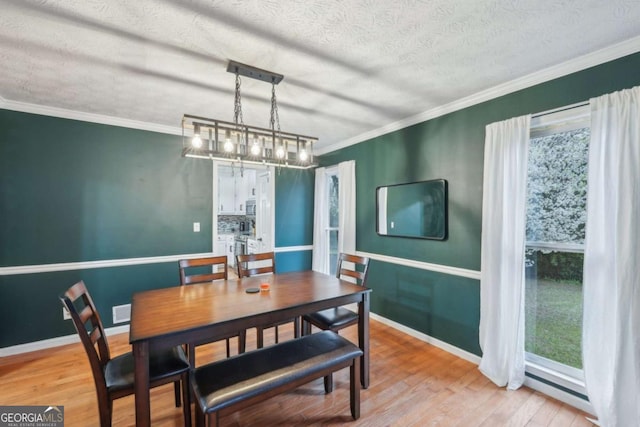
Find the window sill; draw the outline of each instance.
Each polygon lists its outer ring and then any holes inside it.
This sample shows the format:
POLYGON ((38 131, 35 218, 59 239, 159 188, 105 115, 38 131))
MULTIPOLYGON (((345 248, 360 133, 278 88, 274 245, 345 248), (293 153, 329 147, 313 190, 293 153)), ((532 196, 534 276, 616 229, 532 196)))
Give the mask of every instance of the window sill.
POLYGON ((584 379, 575 377, 561 373, 531 361, 527 360, 525 363, 525 371, 537 377, 568 390, 586 397, 586 389, 584 379))

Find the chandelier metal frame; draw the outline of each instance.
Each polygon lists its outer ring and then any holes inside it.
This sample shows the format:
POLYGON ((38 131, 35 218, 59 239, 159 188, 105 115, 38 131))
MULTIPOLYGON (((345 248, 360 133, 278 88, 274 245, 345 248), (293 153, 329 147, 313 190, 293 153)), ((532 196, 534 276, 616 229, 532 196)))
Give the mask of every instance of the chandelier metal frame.
POLYGON ((280 127, 275 87, 285 76, 230 60, 226 71, 236 74, 234 109, 234 121, 232 122, 184 114, 182 121, 182 129, 183 143, 182 156, 235 163, 246 164, 254 164, 305 169, 316 167, 313 154, 313 146, 319 138, 282 131, 280 127), (270 128, 265 128, 247 125, 243 121, 241 99, 241 82, 240 75, 271 83, 272 87, 270 121, 270 128))

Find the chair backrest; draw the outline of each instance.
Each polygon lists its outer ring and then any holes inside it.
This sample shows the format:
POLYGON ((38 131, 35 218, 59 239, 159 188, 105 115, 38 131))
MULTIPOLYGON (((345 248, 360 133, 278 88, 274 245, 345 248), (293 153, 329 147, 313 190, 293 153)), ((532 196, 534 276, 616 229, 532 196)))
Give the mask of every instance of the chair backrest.
POLYGON ((110 353, 108 344, 101 320, 89 293, 83 281, 80 281, 68 289, 64 294, 59 297, 63 305, 68 311, 85 350, 89 359, 96 385, 99 395, 106 390, 106 385, 104 373, 104 369, 110 358, 110 353))
POLYGON ((345 278, 353 278, 359 285, 364 286, 366 281, 368 272, 369 258, 360 256, 343 253, 340 253, 337 263, 336 277, 340 279, 345 278), (354 263, 354 269, 347 268, 344 264, 344 262, 354 263))
POLYGON ((228 278, 228 274, 227 255, 219 256, 200 258, 180 260, 179 263, 180 281, 181 285, 185 285, 193 283, 205 282, 228 278), (210 269, 205 273, 201 273, 188 275, 186 269, 193 269, 200 268, 203 267, 207 267, 210 269), (216 272, 213 271, 213 267, 216 267, 216 272))
POLYGON ((236 257, 236 261, 238 277, 248 277, 265 273, 275 273, 276 269, 274 252, 267 252, 265 253, 260 253, 237 255, 236 257), (259 262, 257 266, 249 266, 250 261, 252 263, 259 262))

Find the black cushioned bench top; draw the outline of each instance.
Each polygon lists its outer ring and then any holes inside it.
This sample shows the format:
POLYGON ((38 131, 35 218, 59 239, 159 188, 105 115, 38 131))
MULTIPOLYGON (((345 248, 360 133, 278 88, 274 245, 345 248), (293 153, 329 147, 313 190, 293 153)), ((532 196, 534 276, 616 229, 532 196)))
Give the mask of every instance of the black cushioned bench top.
POLYGON ((337 366, 362 355, 362 351, 357 346, 332 331, 324 331, 283 342, 272 346, 245 353, 200 367, 191 373, 191 379, 197 403, 208 412, 217 411, 247 399, 272 390, 287 383, 310 376, 332 367, 337 366))

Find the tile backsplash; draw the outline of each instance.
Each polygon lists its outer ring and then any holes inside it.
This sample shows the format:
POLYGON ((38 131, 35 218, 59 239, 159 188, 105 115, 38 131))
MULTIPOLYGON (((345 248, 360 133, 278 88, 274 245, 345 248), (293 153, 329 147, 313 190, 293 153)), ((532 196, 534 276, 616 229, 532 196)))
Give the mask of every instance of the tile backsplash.
MULTIPOLYGON (((233 215, 218 215, 218 222, 217 226, 218 230, 218 234, 235 234, 240 232, 240 223, 244 221, 247 222, 247 221, 253 224, 255 223, 255 216, 233 215)), ((252 229, 251 227, 249 230, 245 230, 244 233, 251 233, 252 229)))

